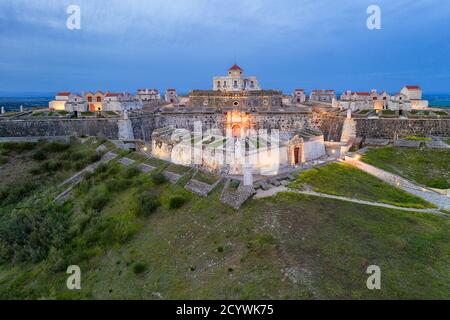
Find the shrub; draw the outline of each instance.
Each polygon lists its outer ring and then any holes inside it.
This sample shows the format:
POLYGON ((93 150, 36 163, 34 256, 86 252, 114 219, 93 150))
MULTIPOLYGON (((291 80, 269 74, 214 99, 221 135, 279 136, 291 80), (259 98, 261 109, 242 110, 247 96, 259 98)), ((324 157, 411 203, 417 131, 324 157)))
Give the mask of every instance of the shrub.
POLYGON ((46 161, 40 165, 31 169, 30 170, 29 172, 33 175, 37 175, 46 173, 47 174, 53 173, 61 169, 66 165, 63 161, 46 161))
POLYGON ((133 272, 136 274, 140 274, 146 271, 147 270, 147 266, 145 264, 141 263, 137 263, 133 265, 133 272))
POLYGON ((100 161, 102 157, 99 153, 94 153, 90 155, 89 158, 90 162, 93 163, 100 161))
POLYGON ((47 159, 47 156, 45 152, 41 150, 38 150, 32 155, 32 159, 38 161, 43 161, 47 159))
POLYGON ((129 179, 130 179, 140 174, 140 170, 133 166, 131 167, 129 167, 124 171, 123 176, 124 178, 129 179))
POLYGON ((109 201, 109 197, 105 191, 101 189, 97 188, 95 190, 91 190, 93 191, 87 199, 84 206, 85 210, 90 209, 94 210, 98 212, 102 211, 105 208, 109 201))
POLYGON ((232 180, 230 183, 230 187, 233 189, 238 189, 240 185, 240 181, 238 180, 232 180))
POLYGON ((77 161, 83 159, 85 155, 81 152, 72 152, 74 153, 70 153, 70 159, 73 161, 77 161))
POLYGON ((0 165, 2 165, 8 163, 8 161, 9 161, 7 157, 3 156, 0 156, 0 165))
POLYGON ((159 200, 159 196, 151 192, 147 191, 139 195, 137 199, 138 201, 138 213, 137 211, 138 216, 145 217, 149 216, 149 215, 157 209, 161 204, 159 200))
POLYGON ((131 181, 130 180, 122 179, 118 179, 112 178, 105 181, 105 184, 109 192, 114 192, 123 191, 127 189, 131 185, 131 181))
POLYGON ((152 175, 152 182, 156 185, 161 185, 167 182, 167 178, 160 172, 152 175))
POLYGON ((70 148, 70 144, 67 144, 59 142, 52 142, 44 146, 44 151, 51 152, 55 152, 57 153, 65 151, 69 149, 70 148))
POLYGON ((18 202, 23 199, 27 196, 38 187, 37 183, 30 181, 26 181, 16 185, 10 186, 6 189, 0 190, 0 201, 1 205, 6 205, 18 202))
POLYGON ((25 142, 8 142, 4 143, 0 143, 0 149, 3 149, 5 154, 9 153, 10 152, 15 152, 20 153, 26 151, 28 151, 34 149, 37 145, 37 143, 25 142))
POLYGON ((178 209, 182 207, 186 202, 186 200, 184 197, 180 196, 173 196, 169 201, 169 208, 172 209, 178 209))

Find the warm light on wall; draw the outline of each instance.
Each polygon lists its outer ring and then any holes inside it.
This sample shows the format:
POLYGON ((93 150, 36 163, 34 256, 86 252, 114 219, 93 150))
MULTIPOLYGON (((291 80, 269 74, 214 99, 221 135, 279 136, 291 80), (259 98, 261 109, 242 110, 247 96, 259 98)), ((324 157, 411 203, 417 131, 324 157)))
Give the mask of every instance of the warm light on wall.
POLYGON ((50 109, 60 111, 65 110, 66 101, 51 101, 49 105, 49 107, 50 109))
POLYGON ((251 117, 245 113, 237 110, 233 110, 233 111, 227 113, 227 121, 226 126, 227 132, 231 132, 233 136, 237 136, 241 137, 242 135, 246 136, 248 129, 251 129, 252 127, 251 117), (238 130, 239 132, 241 134, 238 134, 238 130))

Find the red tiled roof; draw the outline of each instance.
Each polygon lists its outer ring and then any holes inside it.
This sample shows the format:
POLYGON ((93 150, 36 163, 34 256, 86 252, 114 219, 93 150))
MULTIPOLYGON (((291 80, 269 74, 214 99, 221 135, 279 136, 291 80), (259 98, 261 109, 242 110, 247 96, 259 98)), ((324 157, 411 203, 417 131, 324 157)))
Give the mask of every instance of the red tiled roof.
POLYGON ((244 70, 237 65, 235 64, 230 68, 229 67, 228 71, 242 71, 244 70))
POLYGON ((370 96, 370 93, 366 92, 355 92, 352 94, 356 95, 361 96, 370 96))
POLYGON ((327 90, 319 89, 316 89, 312 90, 312 93, 333 93, 336 91, 334 90, 327 90))
POLYGON ((409 90, 420 90, 422 89, 418 86, 413 86, 409 85, 405 87, 409 90))
POLYGON ((56 95, 59 96, 68 96, 72 93, 68 92, 60 92, 56 95))
POLYGON ((108 92, 105 96, 106 97, 118 97, 124 95, 121 93, 112 93, 108 92))

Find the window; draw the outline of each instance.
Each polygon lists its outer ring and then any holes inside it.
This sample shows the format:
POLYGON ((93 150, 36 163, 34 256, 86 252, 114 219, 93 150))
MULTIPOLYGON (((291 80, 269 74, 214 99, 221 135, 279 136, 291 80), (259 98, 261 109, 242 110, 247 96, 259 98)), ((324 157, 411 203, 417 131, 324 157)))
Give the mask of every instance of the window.
POLYGON ((234 87, 237 87, 238 85, 238 83, 235 79, 234 83, 234 87))
POLYGON ((88 98, 88 102, 92 102, 92 97, 90 95, 88 98))
POLYGON ((101 96, 97 96, 97 99, 96 97, 97 102, 101 102, 101 96))
POLYGON ((219 87, 221 87, 221 82, 219 80, 217 83, 217 87, 221 88, 219 87))

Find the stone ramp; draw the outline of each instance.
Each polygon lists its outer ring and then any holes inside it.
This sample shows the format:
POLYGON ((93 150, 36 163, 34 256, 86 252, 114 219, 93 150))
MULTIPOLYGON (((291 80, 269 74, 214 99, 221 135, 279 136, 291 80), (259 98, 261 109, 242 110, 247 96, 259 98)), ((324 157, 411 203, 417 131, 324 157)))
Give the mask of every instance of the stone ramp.
POLYGON ((67 188, 54 199, 54 201, 59 202, 65 201, 69 196, 74 187, 79 184, 84 176, 88 173, 92 173, 102 164, 108 163, 110 161, 116 158, 118 155, 113 152, 109 152, 102 156, 101 160, 95 163, 90 165, 81 171, 77 173, 68 179, 67 179, 58 186, 59 188, 67 185, 71 185, 67 188))
POLYGON ((151 172, 156 169, 156 168, 147 164, 142 163, 137 166, 138 170, 139 170, 144 173, 148 173, 151 172))
POLYGON ((211 185, 197 180, 196 179, 192 179, 186 184, 185 189, 193 193, 203 197, 207 197, 216 187, 223 179, 219 179, 218 181, 211 185))
POLYGON ((237 210, 250 198, 256 193, 255 189, 251 186, 245 186, 241 183, 237 189, 233 189, 230 185, 231 180, 227 178, 227 181, 225 185, 220 198, 221 202, 232 207, 237 210))
POLYGON ((134 164, 135 162, 135 160, 125 157, 124 157, 120 159, 119 158, 118 162, 123 165, 126 166, 130 166, 134 164))
POLYGON ((421 141, 411 140, 397 140, 395 141, 394 142, 394 146, 397 147, 414 148, 420 148, 422 142, 421 141))
POLYGON ((162 173, 170 182, 175 184, 176 183, 180 180, 183 175, 178 174, 165 170, 162 173))
POLYGON ((434 149, 445 149, 450 150, 450 145, 440 140, 434 140, 432 141, 425 141, 425 145, 427 148, 434 149))
POLYGON ((95 163, 88 166, 82 170, 71 177, 62 182, 58 187, 62 187, 66 185, 71 184, 78 183, 86 173, 95 171, 99 165, 107 163, 118 156, 114 152, 109 152, 104 155, 103 156, 101 160, 95 163))

